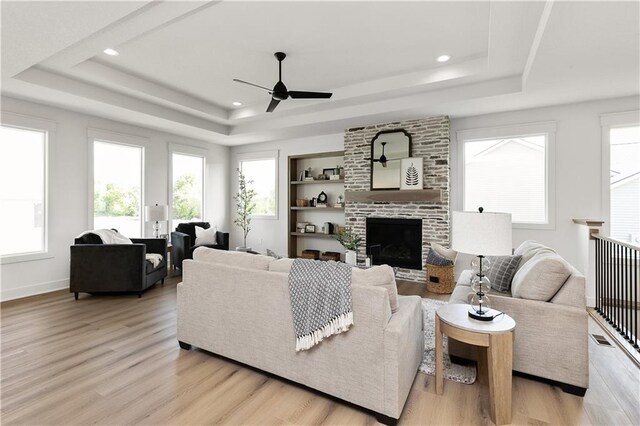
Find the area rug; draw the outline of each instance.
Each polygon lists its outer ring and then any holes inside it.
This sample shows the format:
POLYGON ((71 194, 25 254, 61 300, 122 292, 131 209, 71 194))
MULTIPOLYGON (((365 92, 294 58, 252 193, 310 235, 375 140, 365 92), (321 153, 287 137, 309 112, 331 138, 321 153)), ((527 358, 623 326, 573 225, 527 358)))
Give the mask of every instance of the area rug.
MULTIPOLYGON (((424 298, 422 299, 423 321, 424 345, 423 359, 418 371, 426 374, 435 376, 435 313, 438 308, 446 304, 446 302, 424 298)), ((467 384, 473 384, 476 380, 476 369, 475 364, 471 365, 462 365, 451 363, 448 353, 448 347, 447 338, 443 339, 444 353, 444 375, 445 379, 467 384)))

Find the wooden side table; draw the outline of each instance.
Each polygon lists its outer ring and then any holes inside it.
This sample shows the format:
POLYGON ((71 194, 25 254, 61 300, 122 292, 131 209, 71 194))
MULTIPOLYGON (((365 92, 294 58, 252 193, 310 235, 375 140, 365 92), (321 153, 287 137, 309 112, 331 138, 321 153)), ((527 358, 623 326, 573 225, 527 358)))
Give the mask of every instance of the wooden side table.
POLYGON ((512 412, 512 361, 513 331, 516 325, 515 321, 509 316, 504 314, 492 321, 485 322, 472 319, 467 316, 470 305, 456 304, 447 304, 436 311, 435 319, 436 341, 436 394, 442 394, 444 385, 443 344, 443 333, 456 340, 473 345, 480 346, 478 363, 479 369, 479 377, 488 376, 490 409, 491 417, 496 425, 511 424, 512 412))

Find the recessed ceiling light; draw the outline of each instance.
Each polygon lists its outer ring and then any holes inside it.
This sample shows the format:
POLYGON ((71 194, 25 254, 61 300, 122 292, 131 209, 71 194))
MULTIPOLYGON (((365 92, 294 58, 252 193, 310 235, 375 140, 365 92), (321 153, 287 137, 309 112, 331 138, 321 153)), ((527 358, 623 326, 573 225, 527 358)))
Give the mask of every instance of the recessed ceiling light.
POLYGON ((108 48, 103 51, 106 55, 115 56, 119 55, 119 52, 111 48, 108 48))
POLYGON ((437 61, 442 63, 450 60, 450 56, 448 55, 442 55, 437 58, 437 61))
POLYGON ((241 106, 242 104, 241 102, 235 101, 231 103, 233 104, 231 105, 236 106, 241 106))

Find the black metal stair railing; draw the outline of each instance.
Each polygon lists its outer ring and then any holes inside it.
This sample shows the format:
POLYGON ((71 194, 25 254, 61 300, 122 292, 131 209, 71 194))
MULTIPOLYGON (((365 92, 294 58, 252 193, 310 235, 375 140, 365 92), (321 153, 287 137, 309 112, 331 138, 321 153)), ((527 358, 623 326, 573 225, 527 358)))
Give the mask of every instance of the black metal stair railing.
POLYGON ((593 235, 595 239, 596 251, 596 311, 628 342, 640 353, 640 349, 638 344, 639 322, 638 314, 640 267, 640 247, 599 235, 593 235))

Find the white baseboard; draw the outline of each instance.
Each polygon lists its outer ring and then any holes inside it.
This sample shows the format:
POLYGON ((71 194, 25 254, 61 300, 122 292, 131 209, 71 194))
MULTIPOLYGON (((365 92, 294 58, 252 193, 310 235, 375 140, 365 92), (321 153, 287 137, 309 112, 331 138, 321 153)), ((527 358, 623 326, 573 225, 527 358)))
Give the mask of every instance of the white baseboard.
POLYGON ((0 293, 0 301, 6 301, 42 294, 69 288, 69 279, 65 277, 65 279, 41 283, 33 285, 10 289, 2 289, 0 293))

